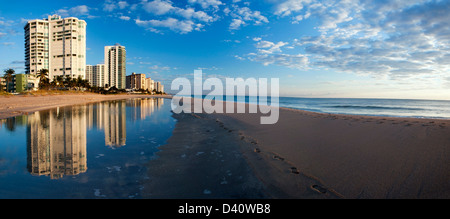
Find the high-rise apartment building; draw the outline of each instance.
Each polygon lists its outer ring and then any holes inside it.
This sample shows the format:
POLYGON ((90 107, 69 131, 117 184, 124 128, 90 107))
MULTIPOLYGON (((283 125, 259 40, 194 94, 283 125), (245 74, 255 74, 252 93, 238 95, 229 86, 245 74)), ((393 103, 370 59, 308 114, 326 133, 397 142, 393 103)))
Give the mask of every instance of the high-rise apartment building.
POLYGON ((85 79, 86 51, 86 22, 77 18, 72 17, 66 18, 62 18, 56 14, 45 19, 39 19, 28 21, 24 28, 25 32, 25 48, 26 74, 36 74, 42 69, 48 69, 49 73, 49 79, 52 81, 55 77, 60 75, 65 76, 70 76, 76 78, 80 77, 85 79))
POLYGON ((91 86, 101 87, 105 87, 105 65, 103 64, 99 64, 94 66, 92 65, 86 65, 86 78, 89 82, 91 86))
POLYGON ((133 72, 131 75, 127 76, 126 77, 126 88, 129 89, 138 90, 143 89, 143 90, 147 89, 146 82, 146 75, 144 74, 137 74, 133 72))
POLYGON ((150 78, 146 78, 146 86, 147 90, 151 91, 151 92, 155 89, 154 87, 155 81, 150 78))
POLYGON ((105 76, 106 84, 110 87, 115 87, 119 89, 126 89, 126 51, 125 47, 118 44, 114 46, 105 46, 104 60, 105 64, 105 76))
POLYGON ((156 92, 164 93, 164 85, 161 84, 161 82, 155 81, 150 78, 146 78, 146 74, 137 74, 133 72, 130 76, 126 76, 126 88, 132 90, 136 91, 137 90, 147 90, 151 92, 155 91, 156 92))

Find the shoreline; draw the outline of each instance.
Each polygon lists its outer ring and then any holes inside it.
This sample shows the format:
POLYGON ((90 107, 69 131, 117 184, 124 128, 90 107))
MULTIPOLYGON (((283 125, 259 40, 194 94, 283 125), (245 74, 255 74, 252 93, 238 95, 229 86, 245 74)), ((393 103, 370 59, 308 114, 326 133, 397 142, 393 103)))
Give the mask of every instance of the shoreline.
MULTIPOLYGON (((145 184, 143 193, 145 198, 239 198, 250 199, 268 198, 297 199, 356 198, 369 199, 400 198, 417 198, 422 199, 450 197, 450 140, 450 120, 415 118, 366 116, 319 113, 280 107, 280 119, 276 125, 259 125, 261 114, 214 114, 198 113, 174 114, 177 124, 172 136, 166 145, 161 146, 156 159, 149 161, 147 166, 149 178, 145 184)), ((79 94, 75 95, 0 97, 0 118, 7 118, 32 112, 58 107, 113 100, 136 98, 171 98, 171 96, 125 95, 107 95, 79 94)))
POLYGON ((80 93, 76 94, 68 94, 46 95, 32 96, 28 95, 12 96, 0 96, 0 119, 4 119, 27 114, 39 111, 60 107, 92 103, 113 100, 119 100, 137 98, 172 98, 172 95, 141 95, 129 94, 107 95, 88 93, 80 93))
MULTIPOLYGON (((156 95, 134 94, 126 94, 106 95, 90 93, 80 93, 76 94, 61 94, 39 95, 33 96, 29 95, 9 96, 0 96, 0 119, 4 119, 22 115, 43 110, 46 110, 58 107, 86 104, 104 101, 139 98, 163 98, 172 99, 174 95, 156 95)), ((371 115, 335 113, 318 112, 286 107, 277 107, 281 110, 296 111, 300 113, 308 113, 329 116, 350 117, 373 118, 401 120, 401 119, 410 120, 418 120, 441 121, 445 122, 450 121, 450 119, 443 118, 411 117, 371 115)), ((249 105, 249 103, 245 103, 245 105, 249 105)))
MULTIPOLYGON (((207 150, 226 148, 233 144, 240 152, 246 162, 240 168, 253 170, 247 173, 262 183, 264 197, 279 199, 333 199, 338 198, 361 199, 444 199, 450 197, 450 168, 448 164, 450 160, 450 121, 430 119, 324 114, 280 107, 280 119, 276 125, 259 125, 260 114, 224 114, 184 113, 177 115, 177 124, 185 129, 174 132, 167 145, 161 147, 162 154, 168 153, 172 156, 162 156, 155 161, 149 161, 149 176, 159 176, 152 180, 164 179, 170 182, 183 184, 184 180, 189 179, 189 173, 196 174, 196 167, 186 171, 184 178, 171 171, 158 175, 155 169, 164 170, 164 166, 179 167, 189 166, 199 167, 208 166, 205 176, 214 179, 214 170, 221 168, 218 164, 209 163, 205 161, 192 165, 192 160, 178 159, 192 147, 207 150), (218 142, 191 142, 189 148, 180 147, 184 140, 196 136, 211 136, 210 130, 223 130, 214 132, 214 137, 222 140, 218 142), (198 122, 204 131, 198 131, 196 127, 198 122)), ((156 186, 149 182, 154 191, 168 189, 164 185, 156 186)), ((195 197, 205 198, 210 196, 200 194, 198 189, 195 197)), ((220 188, 217 182, 210 181, 211 187, 220 188)), ((261 191, 261 187, 254 187, 261 191)), ((150 195, 153 191, 147 191, 150 195)))

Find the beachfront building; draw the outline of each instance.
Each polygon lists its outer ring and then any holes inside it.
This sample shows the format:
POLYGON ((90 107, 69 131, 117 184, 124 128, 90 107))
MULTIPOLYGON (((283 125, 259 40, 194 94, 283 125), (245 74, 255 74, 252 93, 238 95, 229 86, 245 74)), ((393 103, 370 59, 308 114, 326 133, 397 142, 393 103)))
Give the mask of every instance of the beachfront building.
POLYGON ((25 32, 25 58, 26 74, 36 74, 42 69, 48 69, 50 81, 54 80, 56 76, 69 76, 75 78, 80 77, 85 80, 86 50, 86 21, 74 17, 62 18, 56 14, 45 19, 38 19, 28 21, 24 28, 25 32))
POLYGON ((5 92, 14 93, 16 92, 16 75, 14 75, 11 80, 11 81, 8 82, 5 78, 1 77, 0 78, 0 89, 5 92))
POLYGON ((39 89, 39 85, 40 79, 37 75, 33 74, 16 74, 15 77, 15 88, 17 93, 18 93, 26 91, 35 91, 39 89))
POLYGON ((126 89, 126 51, 125 47, 118 44, 114 46, 105 46, 104 52, 105 72, 105 87, 115 87, 119 89, 126 89))
POLYGON ((155 81, 150 78, 146 78, 146 86, 149 91, 153 91, 155 86, 155 81))
POLYGON ((145 90, 147 89, 146 82, 146 75, 144 74, 136 74, 134 71, 131 75, 127 76, 126 77, 126 89, 139 90, 145 90))
POLYGON ((99 64, 97 65, 86 65, 86 78, 89 82, 91 86, 100 87, 105 87, 105 65, 103 64, 99 64))
POLYGON ((156 82, 156 89, 155 87, 156 92, 164 93, 164 87, 160 82, 156 82))
POLYGON ((0 77, 0 93, 2 91, 6 92, 7 91, 6 80, 4 78, 0 77))
POLYGON ((146 78, 146 74, 137 74, 133 72, 130 76, 126 76, 126 88, 132 90, 136 91, 139 90, 147 90, 151 92, 156 91, 154 92, 159 92, 164 93, 164 86, 159 82, 155 81, 150 78, 146 78))

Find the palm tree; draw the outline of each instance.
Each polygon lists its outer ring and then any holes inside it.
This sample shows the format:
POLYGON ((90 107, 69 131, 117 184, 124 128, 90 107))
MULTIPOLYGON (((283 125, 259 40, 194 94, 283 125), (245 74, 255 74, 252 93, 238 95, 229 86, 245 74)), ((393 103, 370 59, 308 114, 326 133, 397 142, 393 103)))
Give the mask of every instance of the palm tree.
POLYGON ((90 80, 85 80, 87 79, 83 80, 82 81, 82 87, 87 88, 85 89, 90 89, 91 87, 89 81, 90 80))
POLYGON ((65 79, 64 84, 66 88, 69 88, 69 90, 72 90, 72 88, 75 88, 76 84, 76 79, 75 79, 68 75, 66 75, 65 79))
POLYGON ((55 80, 57 84, 57 87, 60 88, 64 86, 64 79, 62 75, 57 75, 59 76, 56 76, 55 80))
POLYGON ((4 78, 6 82, 7 90, 7 92, 10 92, 11 88, 10 90, 10 85, 14 78, 15 71, 14 70, 10 68, 10 69, 5 70, 4 78))
POLYGON ((38 73, 37 75, 40 79, 39 86, 40 89, 48 85, 49 85, 48 72, 49 72, 48 69, 41 69, 38 73))
POLYGON ((79 76, 76 80, 76 86, 78 89, 79 90, 80 90, 83 84, 83 80, 81 76, 79 76))

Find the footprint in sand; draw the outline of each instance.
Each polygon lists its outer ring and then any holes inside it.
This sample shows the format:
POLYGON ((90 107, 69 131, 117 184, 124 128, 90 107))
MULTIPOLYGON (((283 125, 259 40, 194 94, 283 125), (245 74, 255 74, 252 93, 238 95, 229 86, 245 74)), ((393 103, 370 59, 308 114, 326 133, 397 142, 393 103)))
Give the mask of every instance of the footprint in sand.
POLYGON ((296 174, 300 174, 300 173, 296 167, 291 167, 291 173, 296 174))
POLYGON ((281 157, 277 155, 275 155, 274 154, 273 159, 281 160, 279 161, 284 161, 284 158, 281 157))
POLYGON ((311 188, 316 191, 320 193, 325 194, 327 191, 327 189, 319 185, 312 185, 311 188))

